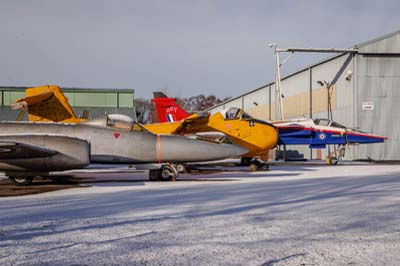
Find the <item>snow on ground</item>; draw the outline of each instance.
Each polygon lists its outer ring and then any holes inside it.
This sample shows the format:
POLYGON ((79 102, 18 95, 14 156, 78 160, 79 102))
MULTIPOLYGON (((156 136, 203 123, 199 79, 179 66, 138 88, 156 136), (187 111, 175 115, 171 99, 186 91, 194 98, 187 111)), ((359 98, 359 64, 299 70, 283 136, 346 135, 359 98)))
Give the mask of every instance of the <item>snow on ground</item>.
POLYGON ((195 179, 207 178, 206 181, 191 181, 195 176, 184 176, 188 181, 168 183, 135 182, 129 183, 96 183, 92 186, 34 195, 0 199, 0 265, 400 265, 400 165, 342 165, 337 167, 314 166, 285 166, 271 167, 271 171, 263 173, 229 172, 203 176, 196 174, 195 179))

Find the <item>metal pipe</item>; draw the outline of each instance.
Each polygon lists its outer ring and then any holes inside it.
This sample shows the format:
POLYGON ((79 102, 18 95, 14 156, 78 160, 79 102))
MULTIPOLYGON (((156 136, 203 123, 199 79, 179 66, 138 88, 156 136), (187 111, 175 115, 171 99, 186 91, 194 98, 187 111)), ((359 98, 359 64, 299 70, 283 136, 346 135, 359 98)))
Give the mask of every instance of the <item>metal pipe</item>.
POLYGON ((356 53, 359 51, 356 49, 345 49, 327 48, 276 48, 276 52, 307 52, 326 53, 356 53))

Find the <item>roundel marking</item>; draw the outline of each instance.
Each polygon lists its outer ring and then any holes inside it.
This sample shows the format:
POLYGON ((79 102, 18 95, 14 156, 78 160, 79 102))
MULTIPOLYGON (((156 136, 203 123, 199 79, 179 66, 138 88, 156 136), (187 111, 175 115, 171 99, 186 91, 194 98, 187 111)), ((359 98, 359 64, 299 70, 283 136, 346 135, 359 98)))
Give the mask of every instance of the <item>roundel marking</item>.
POLYGON ((325 140, 326 139, 326 135, 324 133, 320 133, 318 137, 319 137, 320 140, 325 140))

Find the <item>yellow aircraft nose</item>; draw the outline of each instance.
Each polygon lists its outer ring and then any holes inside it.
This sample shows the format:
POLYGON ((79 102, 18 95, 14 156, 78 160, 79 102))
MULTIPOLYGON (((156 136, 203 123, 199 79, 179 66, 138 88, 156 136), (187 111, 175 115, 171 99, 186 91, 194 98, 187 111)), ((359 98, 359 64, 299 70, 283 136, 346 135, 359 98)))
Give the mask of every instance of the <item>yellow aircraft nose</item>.
POLYGON ((269 149, 273 148, 277 145, 278 139, 279 133, 278 135, 278 130, 274 127, 273 126, 269 126, 267 130, 265 131, 267 131, 266 135, 269 136, 265 139, 267 140, 266 145, 267 149, 269 149))
POLYGON ((258 129, 253 131, 253 144, 260 147, 261 149, 266 150, 270 149, 276 146, 276 145, 278 141, 278 132, 277 128, 273 125, 266 122, 265 121, 255 120, 256 125, 256 129, 258 129))

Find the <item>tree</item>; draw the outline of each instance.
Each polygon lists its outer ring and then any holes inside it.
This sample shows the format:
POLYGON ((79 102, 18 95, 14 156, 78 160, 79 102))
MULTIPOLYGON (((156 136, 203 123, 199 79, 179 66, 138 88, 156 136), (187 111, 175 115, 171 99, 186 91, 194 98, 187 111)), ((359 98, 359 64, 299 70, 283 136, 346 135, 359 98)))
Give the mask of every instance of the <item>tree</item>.
POLYGON ((140 98, 138 98, 134 100, 138 124, 139 123, 145 124, 149 122, 151 115, 151 110, 154 108, 151 102, 151 100, 140 98))
POLYGON ((190 97, 191 98, 177 98, 177 103, 189 112, 203 111, 208 109, 227 100, 231 98, 232 97, 227 97, 221 100, 214 95, 210 95, 206 97, 203 93, 199 95, 190 97))

